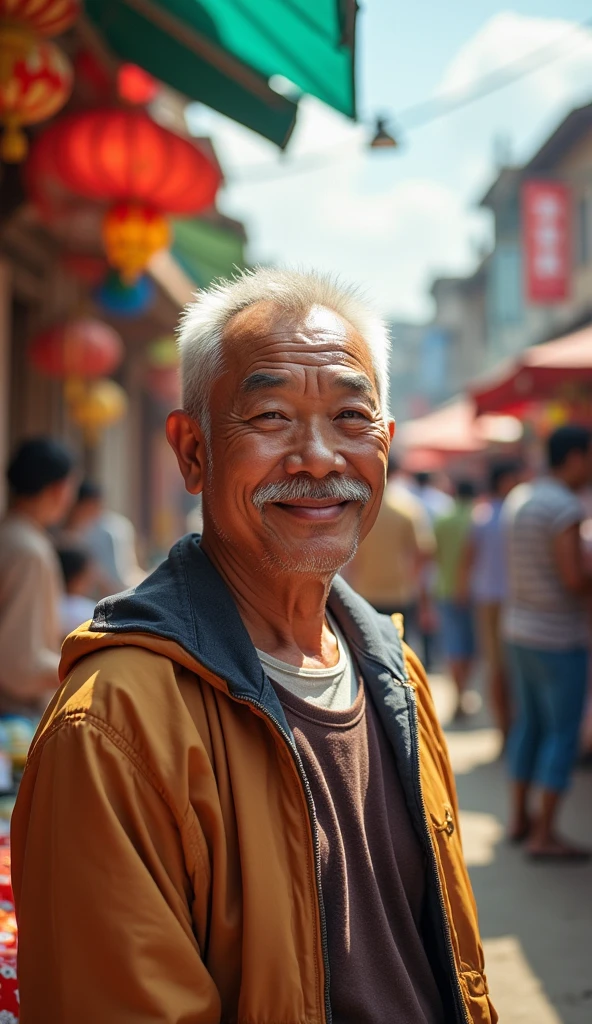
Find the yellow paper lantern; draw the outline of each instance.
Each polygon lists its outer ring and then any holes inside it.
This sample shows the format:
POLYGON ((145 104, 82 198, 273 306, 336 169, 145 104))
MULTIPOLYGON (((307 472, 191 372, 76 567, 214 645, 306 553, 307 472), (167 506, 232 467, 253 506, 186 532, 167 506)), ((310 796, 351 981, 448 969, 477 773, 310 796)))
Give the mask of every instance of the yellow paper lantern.
POLYGON ((83 394, 79 393, 75 396, 69 411, 74 422, 82 428, 88 441, 94 443, 101 431, 119 421, 125 416, 128 406, 128 398, 124 389, 114 381, 109 379, 99 379, 88 383, 83 394))
POLYGON ((111 265, 119 271, 125 284, 133 284, 145 269, 152 256, 157 252, 168 247, 170 243, 170 229, 165 217, 157 211, 143 204, 130 202, 116 204, 108 212, 103 223, 103 239, 108 260, 111 265))

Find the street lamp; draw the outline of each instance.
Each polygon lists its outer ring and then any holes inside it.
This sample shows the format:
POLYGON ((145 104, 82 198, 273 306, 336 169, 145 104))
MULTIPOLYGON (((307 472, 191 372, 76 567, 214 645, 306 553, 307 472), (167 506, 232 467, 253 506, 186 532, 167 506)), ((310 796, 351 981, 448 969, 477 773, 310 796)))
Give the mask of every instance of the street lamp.
POLYGON ((377 116, 375 124, 375 133, 369 144, 369 148, 374 149, 392 149, 397 148, 399 144, 396 138, 388 132, 386 127, 387 123, 386 119, 377 116))

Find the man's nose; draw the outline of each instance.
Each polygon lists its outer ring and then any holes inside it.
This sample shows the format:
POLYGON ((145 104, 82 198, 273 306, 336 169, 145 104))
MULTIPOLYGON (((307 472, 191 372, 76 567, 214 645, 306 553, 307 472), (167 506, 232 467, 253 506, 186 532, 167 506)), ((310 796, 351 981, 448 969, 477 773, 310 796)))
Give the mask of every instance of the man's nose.
POLYGON ((303 428, 302 433, 285 460, 285 469, 289 474, 306 473, 316 478, 320 479, 332 472, 343 472, 346 467, 346 460, 336 447, 336 442, 329 424, 325 425, 318 422, 311 422, 303 428))

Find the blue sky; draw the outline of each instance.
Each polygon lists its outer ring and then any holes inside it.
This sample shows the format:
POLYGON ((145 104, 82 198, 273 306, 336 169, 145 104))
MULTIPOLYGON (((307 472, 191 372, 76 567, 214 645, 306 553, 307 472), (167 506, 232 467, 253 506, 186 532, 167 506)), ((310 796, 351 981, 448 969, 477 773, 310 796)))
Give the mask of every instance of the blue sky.
POLYGON ((572 106, 592 100, 592 30, 572 27, 592 16, 592 7, 578 0, 515 2, 508 6, 486 0, 400 4, 390 0, 364 0, 358 22, 358 101, 361 124, 355 125, 312 98, 302 100, 299 121, 286 157, 255 135, 201 106, 191 114, 195 130, 211 134, 228 178, 219 205, 226 212, 245 221, 250 238, 250 260, 321 267, 361 285, 384 315, 417 321, 430 317, 429 284, 436 274, 466 273, 474 266, 479 248, 488 244, 490 229, 488 214, 476 208, 476 202, 494 176, 494 143, 503 135, 516 161, 526 159, 572 106), (558 57, 527 77, 429 125, 402 133, 402 145, 396 152, 371 152, 366 148, 367 124, 378 113, 390 114, 396 125, 398 112, 453 89, 465 88, 483 75, 548 45, 558 57), (321 154, 311 165, 303 161, 312 154, 321 154))

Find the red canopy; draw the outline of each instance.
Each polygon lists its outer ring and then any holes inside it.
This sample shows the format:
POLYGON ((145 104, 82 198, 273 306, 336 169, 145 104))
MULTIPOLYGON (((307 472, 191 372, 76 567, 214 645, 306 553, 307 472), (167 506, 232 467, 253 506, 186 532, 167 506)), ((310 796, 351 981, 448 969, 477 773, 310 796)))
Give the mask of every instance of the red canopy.
POLYGON ((553 397, 561 397, 558 392, 562 385, 592 383, 592 325, 571 334, 553 341, 526 349, 516 357, 504 363, 488 377, 482 380, 471 389, 478 414, 496 412, 517 412, 527 403, 553 397))

